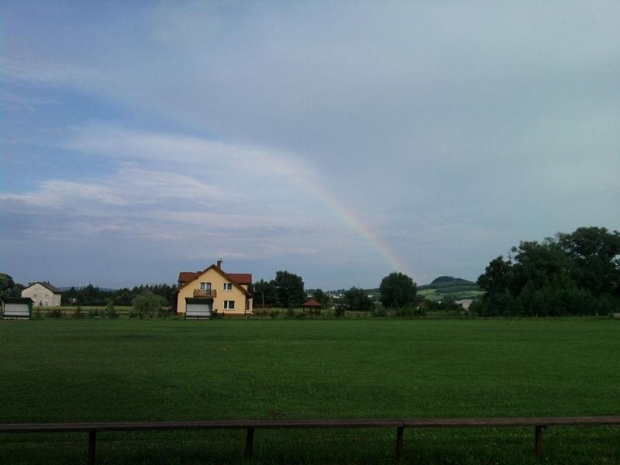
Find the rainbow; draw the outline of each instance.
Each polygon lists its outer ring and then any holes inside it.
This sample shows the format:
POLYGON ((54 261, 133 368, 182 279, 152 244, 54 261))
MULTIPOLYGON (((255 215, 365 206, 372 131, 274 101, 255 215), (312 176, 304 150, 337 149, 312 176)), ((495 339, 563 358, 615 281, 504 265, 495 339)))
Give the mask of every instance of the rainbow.
POLYGON ((407 271, 407 267, 403 261, 390 249, 386 243, 371 230, 369 226, 364 223, 351 211, 346 209, 333 195, 317 185, 309 187, 314 192, 319 199, 327 206, 347 225, 371 245, 371 246, 378 254, 386 264, 388 264, 392 271, 402 272, 411 276, 407 271))
POLYGON ((395 271, 401 272, 413 276, 407 272, 407 266, 388 246, 381 238, 372 231, 368 225, 363 222, 351 211, 346 209, 344 205, 337 199, 319 182, 312 177, 313 170, 307 166, 302 169, 299 160, 293 161, 286 156, 277 156, 269 155, 263 158, 263 161, 267 161, 276 169, 280 172, 295 179, 297 184, 301 184, 327 207, 350 228, 363 238, 390 268, 390 272, 395 271))

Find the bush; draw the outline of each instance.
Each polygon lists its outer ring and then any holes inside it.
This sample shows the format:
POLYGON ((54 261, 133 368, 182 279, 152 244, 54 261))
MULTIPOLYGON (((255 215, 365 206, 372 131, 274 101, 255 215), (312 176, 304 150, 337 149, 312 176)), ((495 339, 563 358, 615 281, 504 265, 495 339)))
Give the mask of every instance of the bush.
POLYGON ((105 316, 110 319, 117 319, 119 318, 119 314, 116 310, 114 306, 114 302, 111 298, 107 303, 105 311, 105 316))
POLYGON ((413 305, 409 305, 398 309, 396 312, 396 316, 399 317, 414 318, 412 317, 425 316, 427 311, 422 307, 418 307, 413 305))
POLYGON ((153 318, 161 314, 161 310, 163 306, 167 305, 167 301, 163 298, 149 291, 145 291, 133 299, 132 303, 133 309, 139 318, 153 318))
POLYGON ((387 312, 385 308, 382 307, 372 311, 371 314, 372 317, 377 317, 382 318, 387 317, 387 312))
POLYGON ((73 315, 73 318, 76 319, 84 319, 86 316, 81 306, 78 305, 77 309, 76 310, 73 315))
POLYGON ((50 318, 59 319, 57 318, 62 318, 63 314, 61 310, 59 309, 55 309, 49 312, 48 313, 48 317, 50 318))
POLYGON ((157 313, 157 315, 159 318, 166 319, 170 317, 171 315, 171 309, 166 307, 160 307, 160 308, 157 313))
POLYGON ((341 305, 336 305, 334 309, 334 316, 340 318, 338 317, 343 317, 345 314, 345 306, 341 305))
POLYGON ((93 309, 89 310, 87 315, 89 319, 99 318, 100 316, 100 314, 98 310, 91 310, 93 309))
POLYGON ((287 311, 287 317, 291 317, 289 318, 295 317, 295 312, 293 308, 288 308, 287 311))

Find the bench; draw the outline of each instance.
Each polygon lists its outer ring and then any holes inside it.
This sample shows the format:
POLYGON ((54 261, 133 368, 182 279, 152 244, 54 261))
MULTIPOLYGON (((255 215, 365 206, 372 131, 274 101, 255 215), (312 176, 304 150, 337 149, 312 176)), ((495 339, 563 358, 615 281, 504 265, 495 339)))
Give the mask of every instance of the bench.
POLYGON ((542 429, 553 426, 575 426, 620 425, 620 416, 591 416, 589 417, 542 417, 520 418, 425 418, 403 419, 339 419, 307 420, 234 420, 194 421, 185 422, 175 421, 139 422, 46 423, 0 424, 0 433, 56 433, 85 432, 89 435, 88 456, 88 465, 94 465, 96 458, 96 437, 98 432, 115 431, 122 431, 226 429, 245 429, 247 433, 245 457, 249 461, 253 456, 254 432, 258 429, 300 429, 329 428, 333 429, 346 428, 396 428, 396 461, 402 460, 404 428, 453 428, 476 427, 535 427, 535 453, 538 458, 542 458, 542 429))

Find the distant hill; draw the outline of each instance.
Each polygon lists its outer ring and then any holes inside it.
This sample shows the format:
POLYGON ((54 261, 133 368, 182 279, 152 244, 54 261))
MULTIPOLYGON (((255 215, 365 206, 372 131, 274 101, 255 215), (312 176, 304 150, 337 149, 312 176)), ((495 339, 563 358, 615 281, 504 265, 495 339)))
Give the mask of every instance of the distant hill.
POLYGON ((460 278, 456 278, 449 276, 440 276, 432 281, 431 284, 426 285, 418 286, 418 290, 435 289, 439 289, 466 288, 474 290, 479 290, 478 286, 475 282, 460 278))
MULTIPOLYGON (((87 287, 85 286, 67 286, 63 287, 59 287, 56 289, 58 289, 62 292, 70 290, 72 287, 76 289, 77 290, 85 289, 87 287)), ((106 288, 99 288, 99 291, 104 292, 114 292, 118 291, 118 289, 106 288)))
MULTIPOLYGON (((482 295, 483 293, 475 282, 464 279, 447 276, 440 276, 432 281, 431 284, 417 286, 417 295, 429 300, 436 300, 440 301, 447 298, 452 300, 473 299, 482 295)), ((379 288, 373 288, 364 290, 375 300, 380 300, 380 292, 379 288)), ((344 294, 345 288, 337 291, 327 291, 331 294, 344 294)))
POLYGON ((430 300, 440 300, 448 298, 454 300, 469 299, 477 297, 483 294, 478 285, 474 282, 460 278, 456 278, 449 276, 440 276, 427 285, 418 286, 418 295, 430 300))

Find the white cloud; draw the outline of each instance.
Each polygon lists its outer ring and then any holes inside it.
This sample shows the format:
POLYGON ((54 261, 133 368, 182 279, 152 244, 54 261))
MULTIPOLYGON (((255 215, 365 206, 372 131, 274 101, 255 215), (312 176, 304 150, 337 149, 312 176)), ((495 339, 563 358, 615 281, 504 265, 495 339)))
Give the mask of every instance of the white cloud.
POLYGON ((11 184, 1 199, 34 207, 55 206, 93 237, 134 234, 175 243, 179 254, 190 257, 192 244, 208 239, 201 256, 217 251, 233 257, 294 257, 292 264, 306 261, 355 263, 338 269, 360 277, 364 259, 380 268, 384 263, 345 221, 348 215, 370 230, 421 275, 446 274, 449 263, 472 278, 483 270, 487 257, 503 253, 521 238, 534 239, 591 223, 613 228, 618 221, 618 136, 620 94, 618 66, 620 6, 614 2, 573 0, 566 2, 394 2, 387 6, 371 2, 254 3, 186 2, 132 5, 120 18, 99 4, 62 11, 45 1, 39 4, 34 18, 16 6, 8 23, 14 46, 7 48, 2 79, 11 86, 0 98, 15 111, 2 125, 11 184), (70 159, 79 163, 49 163, 57 170, 49 175, 21 176, 25 163, 16 163, 28 142, 29 161, 70 159), (107 169, 103 175, 87 168, 90 164, 107 169), (44 19, 65 17, 67 24, 44 19), (48 100, 62 105, 41 105, 48 100))
POLYGON ((262 148, 236 143, 228 143, 191 136, 167 133, 141 132, 104 124, 94 123, 84 126, 74 127, 62 147, 82 153, 111 158, 117 160, 159 162, 163 162, 183 167, 187 165, 199 165, 211 171, 229 173, 235 171, 251 173, 255 176, 313 176, 313 171, 309 164, 300 157, 291 156, 275 149, 262 148))
POLYGON ((104 80, 102 73, 95 69, 84 66, 67 63, 62 63, 54 61, 30 61, 4 58, 1 63, 0 70, 0 76, 2 80, 13 83, 24 83, 41 85, 45 86, 76 87, 91 89, 96 88, 102 84, 104 80))
POLYGON ((57 181, 52 180, 43 182, 38 189, 32 192, 24 194, 0 194, 0 199, 19 201, 37 207, 63 208, 70 204, 79 205, 85 202, 93 202, 111 205, 126 205, 129 203, 120 196, 116 194, 110 186, 86 184, 77 182, 57 181))

